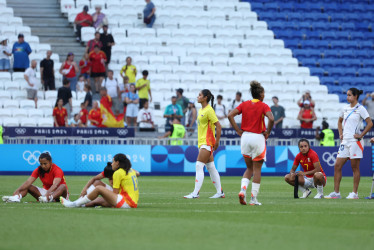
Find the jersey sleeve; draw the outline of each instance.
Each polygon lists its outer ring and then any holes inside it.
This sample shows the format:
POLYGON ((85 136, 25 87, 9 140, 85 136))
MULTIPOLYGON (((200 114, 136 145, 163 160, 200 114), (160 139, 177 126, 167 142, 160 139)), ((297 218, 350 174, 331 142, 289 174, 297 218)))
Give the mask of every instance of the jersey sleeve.
POLYGON ((344 118, 344 108, 342 108, 339 114, 340 119, 341 118, 344 118))
POLYGON ((39 176, 39 168, 37 168, 32 172, 31 177, 38 178, 39 176))
POLYGON ((242 112, 243 107, 243 103, 240 104, 240 105, 235 108, 239 111, 239 114, 243 113, 242 112))
POLYGON ((362 106, 360 106, 359 111, 360 115, 364 120, 368 118, 369 116, 370 118, 369 114, 366 109, 362 106))
POLYGON ((51 115, 56 116, 58 114, 56 113, 57 111, 55 107, 53 110, 53 114, 51 115))
POLYGON ((55 171, 54 176, 54 178, 61 178, 62 179, 64 175, 63 171, 59 168, 58 167, 55 171))
POLYGON ((119 171, 115 171, 113 175, 113 188, 118 189, 120 188, 121 180, 121 176, 119 171))
POLYGON ((300 160, 300 154, 298 154, 295 158, 293 165, 298 166, 299 166, 300 160))
POLYGON ((218 122, 218 119, 213 109, 214 108, 212 108, 209 113, 209 117, 208 117, 210 121, 214 124, 214 123, 218 122))
POLYGON ((319 158, 317 154, 318 153, 313 152, 312 156, 311 154, 311 159, 312 163, 314 163, 319 162, 319 158))
POLYGON ((264 112, 262 113, 266 114, 267 112, 271 112, 271 111, 270 107, 266 104, 264 103, 263 107, 264 106, 263 110, 264 112))

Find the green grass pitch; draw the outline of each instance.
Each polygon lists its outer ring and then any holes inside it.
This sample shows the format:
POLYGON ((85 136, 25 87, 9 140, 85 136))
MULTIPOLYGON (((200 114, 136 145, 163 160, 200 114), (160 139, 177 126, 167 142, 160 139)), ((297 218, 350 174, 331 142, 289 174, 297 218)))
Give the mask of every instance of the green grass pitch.
MULTIPOLYGON (((193 190, 194 177, 139 177, 140 199, 139 208, 130 210, 101 208, 85 208, 67 209, 58 203, 42 204, 38 203, 30 196, 25 197, 20 204, 0 202, 0 249, 165 249, 191 250, 210 249, 361 249, 374 249, 374 201, 362 199, 370 193, 371 178, 361 178, 359 193, 361 200, 313 200, 316 189, 308 199, 293 199, 293 189, 283 181, 283 177, 263 177, 258 199, 264 206, 243 206, 238 203, 237 195, 239 190, 241 177, 222 177, 223 188, 226 194, 226 199, 213 200, 208 198, 215 190, 207 175, 199 199, 189 200, 181 198, 193 190)), ((0 176, 0 195, 10 195, 27 177, 25 176, 0 176)), ((86 176, 66 176, 72 200, 76 199, 81 189, 90 177, 86 176)), ((352 190, 352 178, 344 177, 342 183, 341 193, 344 197, 352 190)), ((325 194, 332 192, 333 178, 329 176, 325 194)), ((39 181, 35 184, 40 185, 39 181)))

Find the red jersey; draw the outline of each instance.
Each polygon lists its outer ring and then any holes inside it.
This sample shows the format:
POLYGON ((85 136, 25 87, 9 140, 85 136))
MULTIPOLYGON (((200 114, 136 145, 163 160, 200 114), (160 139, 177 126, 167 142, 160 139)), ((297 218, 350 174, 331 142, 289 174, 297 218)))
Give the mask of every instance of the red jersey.
POLYGON ((82 66, 81 70, 81 74, 85 74, 86 73, 90 70, 91 66, 91 62, 89 61, 80 60, 79 65, 81 68, 82 66), (85 67, 82 67, 83 66, 85 67))
MULTIPOLYGON (((55 107, 53 110, 53 116, 56 117, 57 124, 60 126, 64 126, 66 125, 65 122, 65 117, 67 117, 67 111, 63 106, 60 110, 58 107, 55 107)), ((55 127, 55 124, 54 125, 55 127)))
MULTIPOLYGON (((314 111, 310 109, 303 109, 299 112, 301 113, 301 117, 305 119, 312 119, 313 117, 313 113, 314 111)), ((301 128, 304 128, 309 129, 313 128, 313 121, 309 122, 306 122, 302 121, 301 124, 301 128)))
POLYGON ((92 123, 92 125, 99 127, 103 126, 101 125, 102 121, 101 113, 100 109, 94 110, 96 109, 91 109, 89 113, 88 118, 90 120, 98 121, 99 123, 100 124, 96 124, 92 123))
POLYGON ((68 73, 64 76, 67 78, 72 78, 76 76, 75 68, 74 65, 70 64, 72 65, 69 65, 66 60, 64 63, 63 70, 66 70, 67 72, 68 73))
POLYGON ((87 109, 82 109, 80 112, 80 120, 82 123, 82 124, 86 125, 87 123, 88 112, 87 109))
MULTIPOLYGON (((313 164, 317 162, 320 162, 317 154, 314 150, 310 149, 306 155, 304 155, 301 153, 297 154, 297 155, 295 158, 293 165, 297 166, 300 164, 304 171, 305 172, 311 171, 314 169, 314 165, 313 164)), ((321 165, 320 172, 326 177, 321 165)), ((312 178, 314 176, 312 175, 307 175, 308 178, 312 178)))
POLYGON ((51 167, 50 171, 44 174, 44 178, 39 175, 39 167, 34 170, 31 175, 31 177, 38 178, 38 176, 43 184, 43 188, 47 190, 53 185, 53 182, 55 178, 61 178, 60 186, 62 184, 66 184, 63 171, 58 166, 53 163, 51 167))
POLYGON ((245 102, 243 102, 237 107, 236 108, 239 112, 239 114, 242 114, 242 119, 241 128, 243 131, 260 134, 261 133, 267 130, 266 129, 264 118, 266 113, 271 111, 270 107, 268 105, 257 99, 253 99, 245 102))
POLYGON ((92 16, 91 15, 87 13, 82 12, 78 14, 77 15, 75 19, 75 21, 81 21, 86 20, 90 21, 90 23, 88 22, 83 22, 79 24, 84 27, 92 26, 93 20, 92 16))
POLYGON ((94 73, 104 73, 106 70, 105 65, 106 64, 102 62, 102 59, 107 60, 107 58, 104 52, 103 51, 99 51, 97 54, 93 51, 89 53, 89 58, 92 64, 91 68, 91 72, 94 73))
POLYGON ((94 48, 96 45, 101 49, 103 46, 102 42, 100 41, 101 40, 97 41, 94 39, 90 40, 89 40, 87 44, 88 48, 88 53, 89 53, 94 50, 94 48))

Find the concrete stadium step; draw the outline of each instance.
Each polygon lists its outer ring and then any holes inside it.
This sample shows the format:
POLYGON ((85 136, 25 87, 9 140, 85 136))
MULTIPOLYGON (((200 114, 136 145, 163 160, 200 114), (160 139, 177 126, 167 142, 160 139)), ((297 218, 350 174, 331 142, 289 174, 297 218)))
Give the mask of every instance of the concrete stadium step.
POLYGON ((68 20, 59 16, 57 17, 46 17, 34 18, 22 17, 24 23, 26 23, 31 26, 49 27, 54 26, 63 26, 72 27, 68 20))

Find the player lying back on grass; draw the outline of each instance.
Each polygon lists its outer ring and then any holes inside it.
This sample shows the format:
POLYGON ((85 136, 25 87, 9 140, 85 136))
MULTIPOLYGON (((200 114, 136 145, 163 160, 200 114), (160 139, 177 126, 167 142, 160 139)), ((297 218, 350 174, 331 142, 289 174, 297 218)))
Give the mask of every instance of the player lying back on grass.
POLYGON ((2 196, 3 201, 8 202, 18 202, 29 193, 36 199, 43 203, 49 202, 58 201, 60 197, 68 198, 68 189, 65 180, 63 171, 55 164, 52 161, 52 159, 49 153, 42 153, 39 157, 40 166, 33 171, 31 175, 13 194, 13 196, 2 196), (42 188, 32 185, 38 177, 40 179, 44 187, 42 188))
POLYGON ((296 175, 299 182, 299 190, 303 191, 303 196, 300 198, 307 198, 312 192, 308 189, 317 187, 317 193, 314 198, 319 199, 323 198, 323 188, 326 184, 326 176, 322 168, 317 154, 314 150, 310 149, 310 145, 308 139, 301 139, 298 143, 300 153, 296 156, 290 173, 285 176, 285 181, 289 184, 293 186, 295 181, 296 175), (296 169, 299 167, 299 163, 305 172, 300 171, 295 173, 296 169))
MULTIPOLYGON (((95 176, 90 179, 85 186, 81 192, 80 197, 84 197, 84 196, 89 194, 98 186, 102 186, 111 191, 113 191, 113 176, 114 172, 112 168, 112 163, 107 161, 107 165, 102 172, 95 176), (107 177, 109 181, 109 185, 101 181, 101 180, 107 177)), ((97 197, 96 199, 82 206, 89 207, 101 206, 102 203, 103 205, 104 200, 102 197, 97 197)), ((137 171, 133 169, 135 171, 137 178, 141 174, 137 171)))
POLYGON ((63 198, 60 199, 61 203, 66 207, 80 207, 96 199, 100 194, 104 200, 100 205, 104 207, 129 208, 136 208, 139 199, 138 182, 136 172, 131 168, 131 164, 128 158, 123 154, 118 154, 113 157, 112 168, 115 171, 113 175, 113 191, 109 190, 102 186, 98 186, 89 194, 84 196, 73 202, 63 198))

